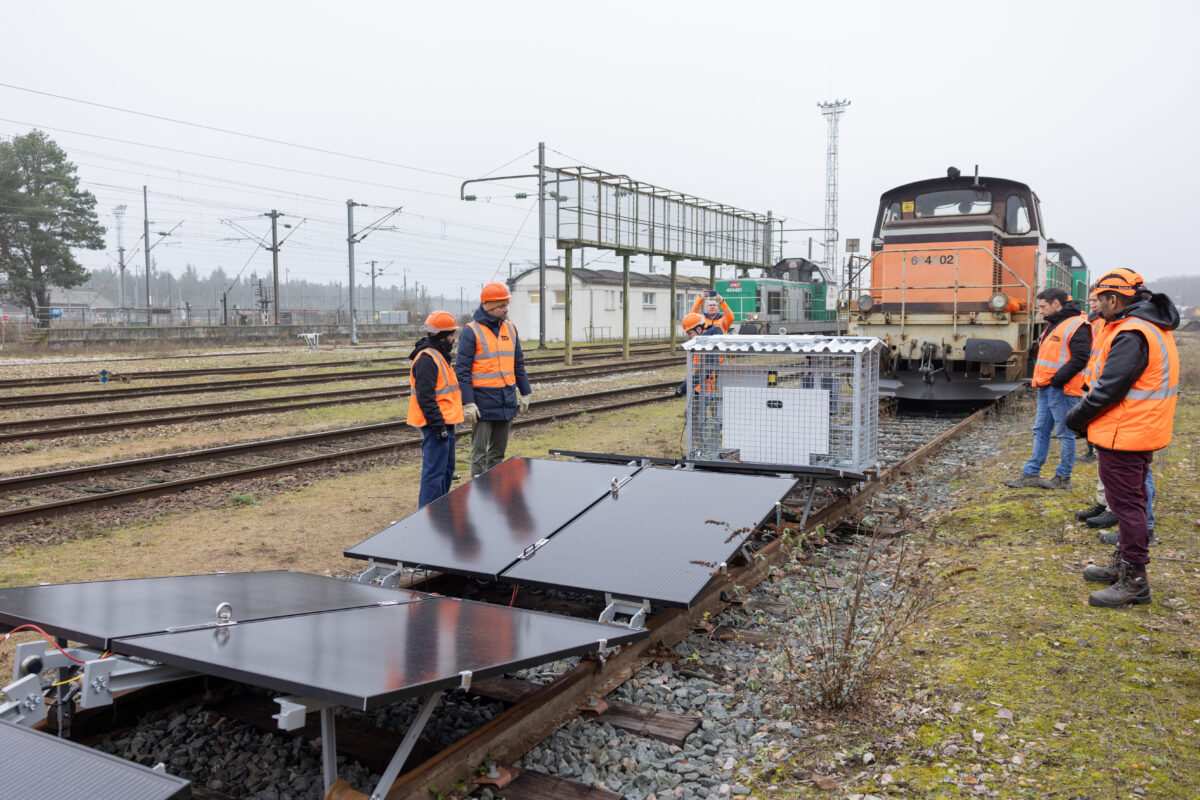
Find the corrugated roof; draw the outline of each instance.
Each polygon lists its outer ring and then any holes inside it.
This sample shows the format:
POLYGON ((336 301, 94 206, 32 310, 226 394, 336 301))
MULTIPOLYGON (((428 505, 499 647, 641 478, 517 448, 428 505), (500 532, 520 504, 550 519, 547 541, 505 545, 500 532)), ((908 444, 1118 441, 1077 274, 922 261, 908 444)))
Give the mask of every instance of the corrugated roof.
POLYGON ((873 337, 854 337, 811 335, 714 335, 697 337, 683 343, 683 348, 690 351, 719 352, 783 352, 806 353, 860 353, 873 352, 884 345, 880 339, 873 337))

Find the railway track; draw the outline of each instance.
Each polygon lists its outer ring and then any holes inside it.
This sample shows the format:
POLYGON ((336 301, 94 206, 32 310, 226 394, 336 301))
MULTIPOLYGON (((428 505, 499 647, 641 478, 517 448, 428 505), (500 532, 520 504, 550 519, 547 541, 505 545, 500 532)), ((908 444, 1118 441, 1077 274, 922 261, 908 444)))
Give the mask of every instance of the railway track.
MULTIPOLYGON (((115 382, 125 382, 155 380, 175 380, 180 378, 225 375, 261 374, 316 369, 328 369, 367 364, 407 363, 407 356, 369 357, 357 360, 346 359, 320 362, 250 365, 172 370, 155 370, 114 373, 111 379, 115 382)), ((63 376, 52 376, 8 379, 0 380, 0 390, 36 387, 97 383, 97 373, 63 376)), ((592 360, 600 358, 611 358, 621 354, 621 349, 604 348, 579 352, 575 355, 575 360, 592 360)), ((562 356, 534 356, 526 356, 526 366, 562 362, 562 356)), ((665 345, 634 347, 632 351, 635 355, 646 355, 668 351, 669 347, 665 345)))
MULTIPOLYGON (((0 433, 0 443, 65 437, 131 429, 139 429, 165 425, 184 424, 255 414, 274 414, 339 405, 396 399, 409 395, 407 384, 392 386, 310 393, 243 400, 157 407, 152 408, 35 418, 4 423, 4 433, 0 433)), ((530 377, 534 383, 559 380, 601 377, 633 371, 678 366, 678 357, 655 361, 531 372, 530 377)))
MULTIPOLYGON (((112 505, 211 484, 301 469, 322 464, 363 458, 419 445, 420 440, 402 420, 386 422, 74 468, 0 478, 0 502, 6 506, 0 513, 0 526, 100 506, 112 505), (182 465, 188 465, 187 475, 179 475, 182 465)), ((532 416, 519 418, 513 423, 519 426, 543 424, 584 414, 618 409, 674 399, 675 380, 534 402, 532 416)))
MULTIPOLYGON (((408 367, 393 369, 361 370, 329 373, 322 375, 279 376, 247 380, 231 380, 184 384, 67 392, 59 392, 9 397, 0 400, 0 409, 19 409, 63 405, 88 404, 135 398, 238 391, 285 386, 293 386, 399 378, 408 376, 408 367)), ((614 373, 681 364, 679 355, 665 355, 658 358, 617 362, 593 369, 614 373)), ((576 367, 565 367, 559 370, 545 371, 531 371, 529 375, 532 380, 546 380, 551 373, 569 376, 576 367)))

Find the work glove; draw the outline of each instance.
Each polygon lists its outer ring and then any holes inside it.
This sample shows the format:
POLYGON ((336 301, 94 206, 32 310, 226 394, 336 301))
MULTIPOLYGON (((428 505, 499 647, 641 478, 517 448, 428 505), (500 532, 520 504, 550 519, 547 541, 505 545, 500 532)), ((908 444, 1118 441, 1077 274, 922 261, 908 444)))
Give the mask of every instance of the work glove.
POLYGON ((518 392, 517 400, 519 413, 523 414, 528 412, 531 400, 530 399, 531 395, 523 395, 518 392))
POLYGON ((1086 436, 1090 420, 1086 412, 1084 402, 1079 402, 1069 410, 1064 419, 1064 425, 1069 429, 1081 436, 1086 436))
POLYGON ((466 425, 474 426, 478 420, 480 414, 478 406, 474 403, 469 403, 464 406, 464 421, 466 425))
POLYGON ((439 440, 444 441, 448 440, 449 436, 449 431, 447 426, 441 426, 436 435, 439 440))
POLYGON ((674 388, 674 395, 677 397, 682 397, 686 395, 687 391, 686 386, 686 382, 681 382, 674 388))

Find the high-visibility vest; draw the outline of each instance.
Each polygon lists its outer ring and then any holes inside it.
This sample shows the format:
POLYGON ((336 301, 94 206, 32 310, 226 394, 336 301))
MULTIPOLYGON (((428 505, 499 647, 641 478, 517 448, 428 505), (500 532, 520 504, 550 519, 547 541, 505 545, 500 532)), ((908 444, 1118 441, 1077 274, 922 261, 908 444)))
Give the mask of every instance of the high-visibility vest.
POLYGON ((467 323, 475 335, 475 355, 472 367, 472 386, 476 388, 502 388, 515 385, 515 351, 517 339, 516 328, 506 320, 501 323, 498 336, 488 327, 477 322, 467 323))
POLYGON ((715 395, 717 391, 718 367, 724 363, 724 355, 693 353, 692 358, 692 377, 696 381, 693 386, 693 391, 697 394, 704 394, 715 395))
POLYGON ((419 359, 424 356, 432 358, 437 368, 438 375, 435 387, 435 398, 444 421, 448 425, 458 424, 464 421, 463 403, 457 377, 442 354, 434 348, 427 348, 418 352, 413 359, 410 369, 410 391, 406 424, 416 427, 424 427, 428 422, 418 403, 416 395, 416 384, 413 378, 413 372, 419 359))
POLYGON ((1107 408, 1088 425, 1088 440, 1096 446, 1123 451, 1153 451, 1167 446, 1172 439, 1174 414, 1177 401, 1179 374, 1179 359, 1173 334, 1137 317, 1126 317, 1105 325, 1102 347, 1097 357, 1093 370, 1097 379, 1102 375, 1113 343, 1120 332, 1127 331, 1140 331, 1148 342, 1149 358, 1147 366, 1123 399, 1107 408))
POLYGON ((1095 362, 1101 350, 1105 328, 1105 320, 1102 316, 1098 316, 1089 322, 1092 330, 1092 345, 1087 364, 1082 372, 1084 379, 1084 388, 1090 387, 1098 376, 1095 372, 1095 362))
MULTIPOLYGON (((1041 338, 1031 384, 1035 387, 1044 387, 1049 386, 1054 375, 1070 360, 1070 340, 1087 320, 1081 313, 1061 321, 1041 338)), ((1082 369, 1063 388, 1064 393, 1071 396, 1083 396, 1082 386, 1085 380, 1082 369)))

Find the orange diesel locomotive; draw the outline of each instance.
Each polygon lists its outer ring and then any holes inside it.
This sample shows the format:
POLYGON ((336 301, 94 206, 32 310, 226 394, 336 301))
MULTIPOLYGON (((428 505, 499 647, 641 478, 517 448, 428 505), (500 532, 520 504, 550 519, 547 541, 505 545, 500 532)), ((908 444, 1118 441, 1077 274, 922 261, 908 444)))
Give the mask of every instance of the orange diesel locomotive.
POLYGON ((887 345, 887 370, 902 380, 896 394, 902 399, 968 399, 989 397, 988 385, 1019 380, 1026 375, 1029 352, 1036 339, 1036 293, 1052 285, 1070 290, 1070 270, 1047 260, 1047 238, 1038 196, 1024 183, 1001 178, 965 176, 952 167, 946 177, 915 182, 886 191, 881 197, 873 234, 869 291, 848 302, 850 334, 880 337, 887 345))

